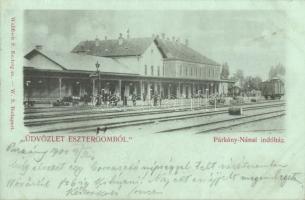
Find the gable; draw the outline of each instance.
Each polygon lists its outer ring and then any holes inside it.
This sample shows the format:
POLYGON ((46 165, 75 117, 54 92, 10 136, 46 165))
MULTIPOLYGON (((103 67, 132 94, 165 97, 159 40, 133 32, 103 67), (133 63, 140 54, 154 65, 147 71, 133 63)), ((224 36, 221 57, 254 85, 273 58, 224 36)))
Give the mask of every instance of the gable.
POLYGON ((146 50, 143 54, 142 56, 143 60, 142 62, 145 64, 147 64, 157 66, 162 66, 163 58, 163 57, 160 51, 157 47, 155 43, 152 43, 146 50))
POLYGON ((23 64, 27 67, 32 67, 37 69, 48 70, 63 70, 63 69, 60 65, 55 62, 51 60, 45 56, 39 53, 35 53, 37 54, 33 54, 31 57, 27 58, 26 59, 26 63, 23 64))

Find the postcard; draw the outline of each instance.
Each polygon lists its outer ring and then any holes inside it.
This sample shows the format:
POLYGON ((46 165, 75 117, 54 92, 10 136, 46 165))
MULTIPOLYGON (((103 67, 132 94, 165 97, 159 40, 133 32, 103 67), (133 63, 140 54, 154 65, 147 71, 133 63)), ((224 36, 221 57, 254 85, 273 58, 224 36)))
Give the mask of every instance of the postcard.
POLYGON ((7 1, 1 0, 0 101, 0 200, 35 199, 199 199, 207 200, 232 199, 286 199, 300 200, 305 198, 305 161, 304 157, 305 135, 304 55, 305 50, 304 1, 142 1, 71 1, 65 0, 43 1, 28 0, 22 1, 7 1))

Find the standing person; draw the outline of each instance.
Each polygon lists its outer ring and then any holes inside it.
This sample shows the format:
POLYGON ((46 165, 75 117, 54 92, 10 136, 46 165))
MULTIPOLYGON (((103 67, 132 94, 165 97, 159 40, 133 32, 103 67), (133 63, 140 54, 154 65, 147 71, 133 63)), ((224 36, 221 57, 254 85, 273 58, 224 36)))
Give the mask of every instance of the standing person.
POLYGON ((105 93, 105 102, 107 106, 108 107, 110 100, 110 94, 109 93, 105 93))
POLYGON ((117 106, 118 105, 119 97, 120 96, 114 95, 114 100, 115 98, 114 103, 114 105, 117 106))
POLYGON ((124 106, 127 106, 127 96, 124 96, 123 103, 124 106))
POLYGON ((158 95, 154 94, 153 97, 153 105, 156 106, 157 106, 158 99, 158 95))
POLYGON ((132 96, 133 107, 134 106, 136 106, 136 103, 137 97, 134 93, 132 96))
POLYGON ((113 106, 115 105, 115 95, 111 94, 110 95, 109 99, 110 101, 110 105, 113 106))
POLYGON ((159 104, 161 108, 162 98, 161 94, 158 95, 159 99, 159 104))

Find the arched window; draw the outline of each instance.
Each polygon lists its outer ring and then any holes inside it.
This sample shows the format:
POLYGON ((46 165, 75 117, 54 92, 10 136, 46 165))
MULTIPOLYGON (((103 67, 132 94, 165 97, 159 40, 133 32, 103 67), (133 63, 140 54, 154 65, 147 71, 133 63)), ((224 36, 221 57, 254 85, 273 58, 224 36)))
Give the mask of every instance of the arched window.
POLYGON ((160 66, 157 66, 157 75, 160 76, 160 66))

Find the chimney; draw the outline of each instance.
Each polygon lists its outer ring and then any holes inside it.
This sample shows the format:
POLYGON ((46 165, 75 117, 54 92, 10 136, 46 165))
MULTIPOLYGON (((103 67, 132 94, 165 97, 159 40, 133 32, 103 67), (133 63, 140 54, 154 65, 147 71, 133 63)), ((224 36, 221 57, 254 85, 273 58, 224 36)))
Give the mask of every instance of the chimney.
POLYGON ((161 37, 164 41, 165 39, 165 33, 161 33, 161 37))
POLYGON ((180 43, 180 39, 178 37, 176 40, 176 44, 179 44, 180 43))
POLYGON ((118 39, 119 45, 122 45, 123 43, 123 36, 121 32, 118 39))
POLYGON ((175 42, 175 38, 176 37, 172 36, 172 42, 175 42))
POLYGON ((98 45, 99 47, 99 40, 96 36, 95 43, 96 48, 98 45))
POLYGON ((157 34, 156 37, 156 39, 159 39, 159 34, 157 34))
POLYGON ((104 40, 107 40, 108 39, 106 35, 104 38, 104 40))
POLYGON ((126 31, 127 35, 127 39, 131 38, 130 37, 130 30, 129 29, 126 31))
POLYGON ((43 48, 43 46, 41 45, 37 45, 36 44, 35 49, 40 50, 44 49, 43 48))
POLYGON ((152 34, 152 38, 154 39, 155 38, 155 34, 152 34))
POLYGON ((188 39, 185 39, 185 46, 188 46, 189 42, 188 39))

